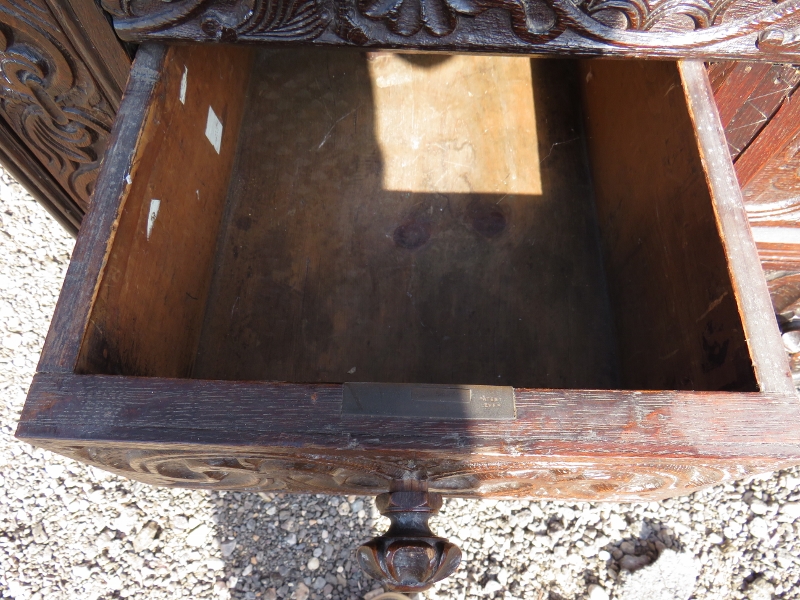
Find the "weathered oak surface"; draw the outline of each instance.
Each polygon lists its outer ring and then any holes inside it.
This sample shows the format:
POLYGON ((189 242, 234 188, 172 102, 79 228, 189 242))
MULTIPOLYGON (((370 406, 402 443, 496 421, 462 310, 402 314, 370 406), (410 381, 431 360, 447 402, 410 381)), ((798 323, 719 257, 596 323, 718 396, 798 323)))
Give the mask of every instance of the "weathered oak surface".
POLYGON ((113 15, 116 29, 121 38, 133 41, 191 40, 195 41, 352 46, 370 49, 400 49, 593 56, 729 58, 789 62, 800 54, 800 0, 785 0, 777 4, 769 0, 653 0, 646 2, 627 0, 475 0, 460 2, 445 0, 400 0, 392 3, 367 0, 179 0, 168 3, 159 0, 103 0, 102 5, 113 15))
POLYGON ((430 489, 450 495, 625 500, 669 497, 756 472, 800 462, 800 434, 795 425, 800 415, 800 402, 795 395, 676 392, 636 392, 568 390, 516 390, 517 421, 401 419, 341 416, 342 385, 303 385, 40 374, 35 379, 16 435, 23 439, 148 483, 193 487, 358 493, 387 492, 390 480, 411 476, 430 481, 430 489))

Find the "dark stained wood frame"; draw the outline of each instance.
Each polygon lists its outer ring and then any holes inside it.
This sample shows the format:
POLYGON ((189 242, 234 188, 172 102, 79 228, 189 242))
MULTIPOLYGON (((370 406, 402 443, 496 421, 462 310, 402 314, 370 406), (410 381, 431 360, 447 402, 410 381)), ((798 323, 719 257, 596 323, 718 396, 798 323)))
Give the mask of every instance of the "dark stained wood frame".
POLYGON ((114 25, 121 38, 130 41, 180 41, 343 46, 402 50, 586 56, 611 56, 649 58, 741 59, 792 63, 800 54, 800 0, 716 0, 705 2, 654 0, 644 3, 633 0, 592 0, 580 3, 569 0, 477 0, 455 4, 446 0, 403 0, 391 3, 368 0, 239 0, 175 0, 167 6, 160 0, 102 0, 103 7, 114 17, 114 25))
POLYGON ((102 168, 95 201, 77 243, 46 343, 17 431, 18 438, 143 482, 170 486, 233 489, 277 489, 296 492, 375 493, 388 491, 391 480, 414 478, 429 481, 429 490, 457 496, 531 497, 594 500, 644 500, 673 496, 750 474, 800 463, 800 403, 794 391, 735 178, 703 64, 684 61, 679 67, 698 140, 741 314, 761 391, 757 393, 516 389, 516 421, 409 419, 401 427, 391 418, 342 415, 342 386, 337 384, 286 384, 86 375, 75 372, 91 309, 115 235, 128 190, 127 175, 135 176, 137 150, 142 142, 142 125, 160 97, 160 72, 168 49, 151 45, 141 48, 112 136, 109 157, 102 168))

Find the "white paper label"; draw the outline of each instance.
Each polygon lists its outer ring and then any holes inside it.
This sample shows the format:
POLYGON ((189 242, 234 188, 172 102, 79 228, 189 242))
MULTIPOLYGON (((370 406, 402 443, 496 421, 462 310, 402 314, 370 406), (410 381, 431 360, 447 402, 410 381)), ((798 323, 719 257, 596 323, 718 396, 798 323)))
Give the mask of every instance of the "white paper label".
POLYGON ((185 105, 187 86, 188 72, 188 68, 184 66, 184 71, 181 79, 179 97, 181 103, 185 105))
POLYGON ((151 199, 147 224, 146 236, 148 241, 149 241, 153 227, 157 217, 159 211, 160 205, 160 199, 151 199))
POLYGON ((208 139, 212 144, 219 155, 220 152, 221 144, 221 140, 223 132, 223 125, 211 107, 209 106, 208 116, 205 134, 208 139))

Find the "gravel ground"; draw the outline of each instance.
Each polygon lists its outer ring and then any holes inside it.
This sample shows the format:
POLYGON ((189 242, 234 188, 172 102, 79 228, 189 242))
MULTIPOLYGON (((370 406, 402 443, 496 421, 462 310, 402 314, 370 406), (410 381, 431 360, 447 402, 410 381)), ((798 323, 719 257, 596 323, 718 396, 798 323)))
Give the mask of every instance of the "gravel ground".
MULTIPOLYGON (((34 370, 74 242, 5 172, 0 172, 0 389, 3 395, 0 448, 0 597, 29 600, 140 598, 276 599, 371 598, 377 595, 375 583, 360 574, 353 562, 353 548, 386 526, 368 498, 228 493, 157 489, 114 476, 14 440, 13 433, 34 370)), ((570 504, 551 502, 448 500, 433 529, 461 545, 465 561, 457 574, 425 595, 429 598, 607 599, 740 599, 800 598, 800 470, 795 469, 707 490, 688 497, 647 504, 570 504)))

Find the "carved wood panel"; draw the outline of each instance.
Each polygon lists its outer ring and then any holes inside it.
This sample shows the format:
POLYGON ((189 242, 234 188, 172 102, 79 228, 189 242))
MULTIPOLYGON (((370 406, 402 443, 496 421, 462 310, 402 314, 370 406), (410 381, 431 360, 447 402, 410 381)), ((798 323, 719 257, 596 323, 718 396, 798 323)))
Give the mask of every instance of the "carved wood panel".
POLYGON ((776 468, 774 460, 760 459, 736 461, 689 459, 584 459, 551 457, 464 461, 430 458, 407 458, 363 452, 263 452, 251 448, 225 451, 145 449, 120 445, 62 446, 49 448, 72 458, 147 484, 183 488, 340 494, 379 494, 390 490, 390 481, 404 479, 427 480, 429 490, 446 496, 555 499, 579 501, 649 501, 690 493, 706 487, 776 468))
POLYGON ((775 61, 800 55, 800 0, 751 0, 391 0, 177 0, 167 3, 157 0, 103 0, 103 7, 114 16, 115 27, 122 38, 133 41, 175 39, 230 42, 294 42, 386 48, 407 48, 453 51, 488 50, 513 53, 685 57, 743 57, 775 61))
MULTIPOLYGON (((44 0, 0 0, 0 114, 20 139, 82 211, 87 209, 99 166, 105 150, 120 94, 119 75, 115 79, 111 71, 104 71, 100 82, 85 62, 88 50, 80 53, 66 31, 70 23, 69 3, 64 1, 55 13, 44 0)), ((110 64, 120 57, 116 55, 107 57, 110 64)))

